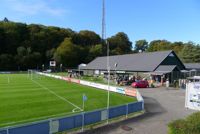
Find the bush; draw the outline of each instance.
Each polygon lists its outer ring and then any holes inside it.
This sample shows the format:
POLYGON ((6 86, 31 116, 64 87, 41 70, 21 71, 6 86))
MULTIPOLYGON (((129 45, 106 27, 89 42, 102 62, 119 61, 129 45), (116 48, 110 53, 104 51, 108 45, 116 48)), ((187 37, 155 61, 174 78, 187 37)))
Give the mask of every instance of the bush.
POLYGON ((168 124, 168 134, 200 134, 200 112, 196 112, 198 113, 195 113, 189 116, 185 119, 181 119, 173 121, 173 122, 168 124))
POLYGON ((187 117, 186 121, 187 119, 188 124, 188 128, 190 131, 191 132, 193 133, 191 134, 200 134, 200 112, 196 112, 198 113, 195 113, 191 115, 188 117, 187 117))
POLYGON ((185 120, 179 119, 181 120, 177 120, 173 122, 168 125, 168 133, 171 134, 187 134, 185 132, 187 128, 187 122, 185 120))
POLYGON ((151 88, 155 88, 155 86, 152 82, 150 86, 151 88))

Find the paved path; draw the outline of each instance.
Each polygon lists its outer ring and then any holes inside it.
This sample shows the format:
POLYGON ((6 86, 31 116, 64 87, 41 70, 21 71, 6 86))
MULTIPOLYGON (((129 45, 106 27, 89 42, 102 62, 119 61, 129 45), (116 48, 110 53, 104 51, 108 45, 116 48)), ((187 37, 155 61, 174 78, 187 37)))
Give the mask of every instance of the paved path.
POLYGON ((143 134, 167 134, 167 124, 173 120, 185 117, 195 111, 189 110, 184 107, 185 90, 175 90, 163 88, 150 88, 148 89, 139 89, 139 90, 144 98, 145 102, 145 108, 146 112, 145 114, 135 118, 128 119, 128 120, 113 124, 90 131, 84 133, 91 134, 143 134), (125 129, 123 128, 126 127, 125 129))

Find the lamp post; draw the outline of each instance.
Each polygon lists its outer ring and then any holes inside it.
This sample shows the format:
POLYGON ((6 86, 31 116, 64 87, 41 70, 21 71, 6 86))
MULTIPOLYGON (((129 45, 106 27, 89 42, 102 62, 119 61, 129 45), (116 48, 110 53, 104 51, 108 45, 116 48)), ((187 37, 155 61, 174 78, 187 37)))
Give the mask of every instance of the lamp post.
POLYGON ((81 74, 80 70, 81 68, 79 66, 79 79, 81 79, 81 74))
POLYGON ((109 58, 109 43, 106 39, 107 51, 107 65, 108 79, 108 84, 107 95, 108 93, 107 98, 107 108, 108 114, 107 117, 108 115, 107 120, 107 125, 109 122, 109 108, 110 94, 110 71, 109 58))
POLYGON ((118 64, 116 61, 115 66, 115 80, 117 77, 117 70, 116 72, 118 64))
POLYGON ((110 94, 110 72, 109 57, 109 43, 106 38, 106 30, 105 15, 105 0, 102 0, 102 44, 104 44, 104 40, 106 45, 107 45, 107 67, 108 79, 107 83, 108 81, 107 86, 107 123, 108 125, 109 115, 109 108, 110 94))
POLYGON ((62 64, 60 64, 60 72, 62 72, 62 64))
POLYGON ((42 71, 44 71, 44 63, 42 66, 42 71))

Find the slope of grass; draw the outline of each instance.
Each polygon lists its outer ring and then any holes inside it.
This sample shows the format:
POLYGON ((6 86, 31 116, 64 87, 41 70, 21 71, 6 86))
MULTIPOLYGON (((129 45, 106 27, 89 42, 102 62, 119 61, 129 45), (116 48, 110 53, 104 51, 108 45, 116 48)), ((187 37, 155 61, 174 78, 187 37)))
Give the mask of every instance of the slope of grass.
MULTIPOLYGON (((72 83, 43 76, 33 76, 33 79, 27 77, 27 74, 0 74, 0 127, 27 122, 29 122, 43 119, 47 119, 53 117, 57 117, 67 115, 74 114, 82 109, 82 95, 85 93, 88 99, 85 103, 85 111, 89 111, 106 107, 107 103, 107 92, 103 90, 96 89, 94 88, 72 83), (75 112, 71 112, 74 110, 75 112)), ((136 99, 134 98, 115 93, 110 93, 110 106, 115 106, 136 101, 136 99)))

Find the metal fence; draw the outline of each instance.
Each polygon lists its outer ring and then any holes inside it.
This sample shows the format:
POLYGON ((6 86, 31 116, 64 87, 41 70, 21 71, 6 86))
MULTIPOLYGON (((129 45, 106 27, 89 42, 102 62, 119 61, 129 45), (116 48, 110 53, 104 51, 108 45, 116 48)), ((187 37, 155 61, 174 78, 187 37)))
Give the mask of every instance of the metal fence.
POLYGON ((199 76, 200 76, 200 71, 195 70, 187 71, 186 70, 183 72, 173 72, 169 75, 171 86, 178 88, 185 89, 187 80, 188 77, 199 76))
POLYGON ((25 124, 11 127, 8 127, 0 129, 0 134, 50 134, 65 131, 77 128, 81 128, 85 126, 85 125, 89 125, 103 121, 108 120, 106 119, 111 119, 132 113, 142 111, 143 109, 144 102, 143 101, 139 101, 139 102, 130 103, 128 104, 114 107, 110 107, 107 111, 107 109, 102 109, 94 111, 80 113, 76 115, 59 118, 56 118, 38 122, 25 124))
POLYGON ((174 80, 181 79, 186 79, 187 77, 200 76, 200 71, 195 70, 197 71, 190 70, 192 71, 178 72, 172 72, 170 76, 172 81, 174 80))

